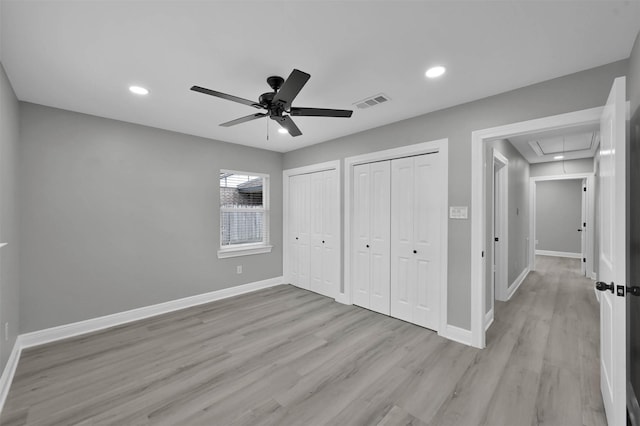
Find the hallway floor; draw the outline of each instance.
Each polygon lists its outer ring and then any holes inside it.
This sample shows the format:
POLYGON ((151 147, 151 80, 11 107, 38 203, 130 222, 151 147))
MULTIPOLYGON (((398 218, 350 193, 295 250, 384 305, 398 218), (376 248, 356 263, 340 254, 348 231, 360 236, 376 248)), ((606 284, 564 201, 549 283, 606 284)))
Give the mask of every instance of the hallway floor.
POLYGON ((387 425, 556 425, 606 425, 599 388, 598 338, 598 310, 592 282, 580 276, 577 260, 540 257, 537 272, 530 273, 510 302, 497 302, 495 321, 487 333, 487 349, 479 350, 444 339, 435 332, 354 306, 345 306, 325 297, 286 284, 24 351, 0 421, 2 425, 387 425))

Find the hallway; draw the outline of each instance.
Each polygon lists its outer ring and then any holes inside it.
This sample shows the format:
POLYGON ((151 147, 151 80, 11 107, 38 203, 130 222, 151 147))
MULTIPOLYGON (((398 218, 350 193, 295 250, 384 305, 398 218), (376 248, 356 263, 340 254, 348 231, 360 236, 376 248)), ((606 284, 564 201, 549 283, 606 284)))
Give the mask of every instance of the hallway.
POLYGON ((487 413, 486 424, 521 424, 523 419, 532 418, 533 424, 568 425, 605 425, 606 421, 600 392, 599 341, 599 310, 593 287, 593 282, 580 275, 580 259, 541 256, 536 256, 537 271, 531 272, 514 297, 508 302, 496 302, 495 322, 487 332, 487 347, 494 351, 501 340, 516 339, 511 355, 498 384, 487 413))

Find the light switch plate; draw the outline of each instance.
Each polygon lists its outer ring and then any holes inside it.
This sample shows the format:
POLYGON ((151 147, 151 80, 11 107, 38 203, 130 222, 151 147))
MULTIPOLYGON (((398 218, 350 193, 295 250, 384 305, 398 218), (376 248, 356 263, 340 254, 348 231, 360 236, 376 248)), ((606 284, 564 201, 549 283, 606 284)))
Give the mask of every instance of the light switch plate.
POLYGON ((450 206, 449 215, 451 219, 468 219, 468 206, 450 206))

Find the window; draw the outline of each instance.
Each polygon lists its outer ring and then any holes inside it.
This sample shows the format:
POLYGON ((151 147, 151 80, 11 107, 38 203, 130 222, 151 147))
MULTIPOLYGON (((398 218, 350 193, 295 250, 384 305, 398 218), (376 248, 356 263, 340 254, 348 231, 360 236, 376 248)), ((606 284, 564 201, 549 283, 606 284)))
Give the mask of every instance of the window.
POLYGON ((269 236, 268 175, 225 170, 220 170, 220 249, 217 254, 219 258, 247 255, 270 252, 272 247, 269 243, 269 236))

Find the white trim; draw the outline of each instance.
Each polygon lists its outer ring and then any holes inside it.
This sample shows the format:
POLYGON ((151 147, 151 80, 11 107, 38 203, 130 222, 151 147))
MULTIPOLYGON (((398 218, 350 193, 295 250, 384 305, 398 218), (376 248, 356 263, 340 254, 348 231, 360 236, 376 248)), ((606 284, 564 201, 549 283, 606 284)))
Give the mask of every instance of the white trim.
POLYGON ((0 243, 0 248, 4 247, 8 245, 8 243, 0 243))
MULTIPOLYGON (((309 165, 291 169, 283 170, 283 248, 283 282, 287 283, 291 283, 289 263, 290 251, 288 242, 291 240, 288 235, 289 229, 287 225, 289 222, 289 193, 290 189, 289 181, 290 177, 298 175, 314 173, 331 170, 336 170, 337 175, 335 192, 338 197, 336 205, 339 211, 337 216, 340 218, 341 199, 340 194, 341 184, 341 164, 340 159, 326 162, 309 165)), ((342 246, 342 220, 337 220, 337 235, 338 235, 336 247, 337 252, 336 257, 342 262, 342 254, 341 250, 342 246)), ((342 288, 341 275, 337 273, 338 287, 335 300, 341 303, 350 304, 343 301, 344 298, 340 290, 342 288)))
POLYGON ((526 267, 514 281, 509 285, 508 290, 507 297, 507 301, 511 299, 525 279, 529 273, 530 271, 529 267, 526 267))
MULTIPOLYGON (((485 278, 484 274, 485 258, 481 254, 486 251, 485 242, 485 188, 483 184, 485 176, 483 163, 484 142, 488 142, 543 130, 554 130, 589 124, 599 124, 603 106, 590 109, 521 122, 479 130, 472 132, 471 177, 471 316, 471 325, 472 345, 479 348, 485 348, 485 331, 483 330, 485 305, 485 278)), ((532 235, 529 240, 534 240, 532 235)))
POLYGON ((223 249, 218 250, 217 255, 219 259, 235 257, 252 255, 266 253, 271 253, 273 246, 271 245, 261 245, 252 247, 230 246, 229 248, 223 249))
POLYGON ((0 412, 1 414, 5 403, 16 371, 22 350, 21 336, 18 336, 15 341, 14 345, 0 378, 0 412))
POLYGON ((442 231, 440 252, 441 256, 440 265, 441 277, 439 314, 440 318, 438 334, 447 336, 441 332, 448 327, 447 322, 448 262, 448 173, 449 167, 448 158, 448 139, 447 138, 390 149, 345 158, 344 163, 344 251, 344 274, 343 278, 344 286, 344 292, 335 299, 345 304, 352 304, 351 267, 351 231, 352 209, 351 202, 353 169, 356 165, 436 152, 442 153, 441 164, 441 177, 438 184, 446 189, 442 191, 442 200, 441 227, 442 231))
POLYGON ((453 341, 467 345, 472 346, 472 335, 471 331, 458 327, 451 325, 447 325, 443 333, 439 332, 439 335, 453 341))
POLYGON ((597 281, 597 276, 596 272, 591 272, 590 276, 589 278, 595 281, 596 279, 597 281))
POLYGON ((582 258, 582 254, 580 253, 566 252, 559 251, 541 250, 536 250, 535 253, 536 255, 549 256, 557 257, 574 258, 580 259, 582 258))
POLYGON ((41 330, 20 335, 22 349, 40 345, 97 331, 139 320, 191 307, 267 288, 282 284, 282 276, 264 280, 192 296, 126 311, 41 330))
POLYGON ((493 308, 488 312, 485 315, 485 323, 484 321, 485 327, 485 331, 489 329, 489 327, 493 324, 494 320, 494 314, 495 308, 491 307, 493 308))

